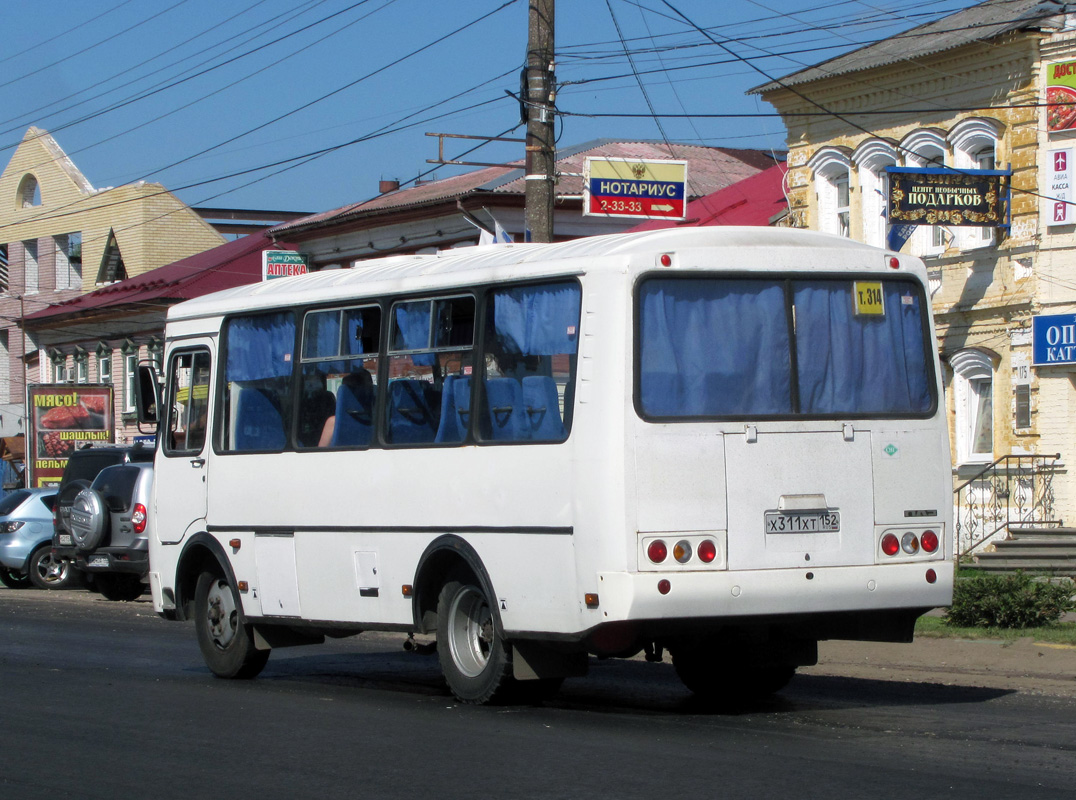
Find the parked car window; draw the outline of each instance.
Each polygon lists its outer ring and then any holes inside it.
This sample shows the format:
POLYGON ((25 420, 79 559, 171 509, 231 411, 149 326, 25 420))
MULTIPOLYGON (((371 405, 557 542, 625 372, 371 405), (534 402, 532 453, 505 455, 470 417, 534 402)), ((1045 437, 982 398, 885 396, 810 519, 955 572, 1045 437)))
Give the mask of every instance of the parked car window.
POLYGON ((108 499, 110 503, 117 502, 122 504, 122 510, 126 511, 130 504, 135 483, 140 473, 139 467, 125 466, 115 466, 103 470, 93 482, 92 488, 98 490, 108 499))
POLYGON ((25 490, 17 490, 10 493, 0 501, 0 516, 5 516, 12 513, 29 497, 31 493, 25 490))

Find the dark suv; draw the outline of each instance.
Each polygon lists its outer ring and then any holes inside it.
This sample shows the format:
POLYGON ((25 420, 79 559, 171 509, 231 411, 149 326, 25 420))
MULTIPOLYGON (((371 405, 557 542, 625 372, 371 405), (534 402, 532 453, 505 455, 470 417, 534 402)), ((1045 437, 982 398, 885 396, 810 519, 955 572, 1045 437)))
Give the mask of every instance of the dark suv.
POLYGON ((113 446, 87 447, 73 451, 70 456, 59 486, 54 510, 53 525, 53 557, 75 560, 77 549, 71 534, 70 521, 71 507, 79 493, 89 487, 91 483, 104 468, 114 465, 132 463, 152 463, 155 449, 138 444, 131 446, 113 446))
POLYGON ((106 598, 112 600, 134 600, 144 592, 143 581, 148 572, 148 513, 153 480, 153 465, 149 463, 129 463, 106 467, 96 477, 90 487, 79 493, 70 509, 70 527, 77 553, 75 559, 76 568, 93 577, 93 585, 106 598))

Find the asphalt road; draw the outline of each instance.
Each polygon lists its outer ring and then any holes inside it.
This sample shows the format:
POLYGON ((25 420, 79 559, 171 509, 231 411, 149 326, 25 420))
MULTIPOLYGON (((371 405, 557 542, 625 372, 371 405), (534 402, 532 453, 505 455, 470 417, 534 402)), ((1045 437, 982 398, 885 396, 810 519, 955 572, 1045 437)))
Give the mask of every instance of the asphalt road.
POLYGON ((436 659, 402 652, 403 636, 374 635, 275 652, 262 676, 248 683, 214 679, 202 664, 191 625, 157 619, 147 600, 115 604, 85 592, 0 591, 0 798, 290 798, 544 798, 933 797, 1016 798, 1069 796, 1076 785, 1076 699, 1008 689, 819 674, 800 675, 775 700, 736 713, 720 712, 696 704, 667 664, 595 660, 588 678, 568 680, 558 697, 541 707, 473 707, 457 704, 441 687, 436 659))

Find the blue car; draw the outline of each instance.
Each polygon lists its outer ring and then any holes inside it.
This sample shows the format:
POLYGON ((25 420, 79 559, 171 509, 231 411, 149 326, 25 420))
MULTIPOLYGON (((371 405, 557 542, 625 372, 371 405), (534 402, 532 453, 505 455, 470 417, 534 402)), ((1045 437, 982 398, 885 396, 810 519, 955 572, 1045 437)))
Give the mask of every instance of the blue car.
POLYGON ((56 488, 47 489, 20 489, 12 491, 0 501, 0 583, 10 588, 26 588, 32 585, 42 588, 62 588, 70 585, 75 578, 75 572, 69 560, 54 556, 52 552, 53 518, 52 510, 56 497, 56 488))

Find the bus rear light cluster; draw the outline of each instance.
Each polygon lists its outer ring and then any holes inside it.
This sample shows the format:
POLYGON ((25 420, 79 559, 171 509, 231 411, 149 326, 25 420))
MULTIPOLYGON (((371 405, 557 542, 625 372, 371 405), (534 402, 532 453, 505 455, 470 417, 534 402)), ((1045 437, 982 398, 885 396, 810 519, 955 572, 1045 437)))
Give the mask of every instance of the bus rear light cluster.
POLYGON ((914 556, 921 552, 928 555, 932 555, 938 551, 940 544, 939 534, 932 530, 926 530, 921 532, 913 531, 896 532, 888 530, 882 537, 880 543, 881 551, 885 556, 894 557, 899 555, 914 556))
POLYGON ((721 555, 722 547, 713 536, 693 535, 667 538, 659 537, 643 539, 643 553, 645 560, 640 566, 644 569, 664 568, 669 569, 697 569, 709 567, 722 567, 721 555))

